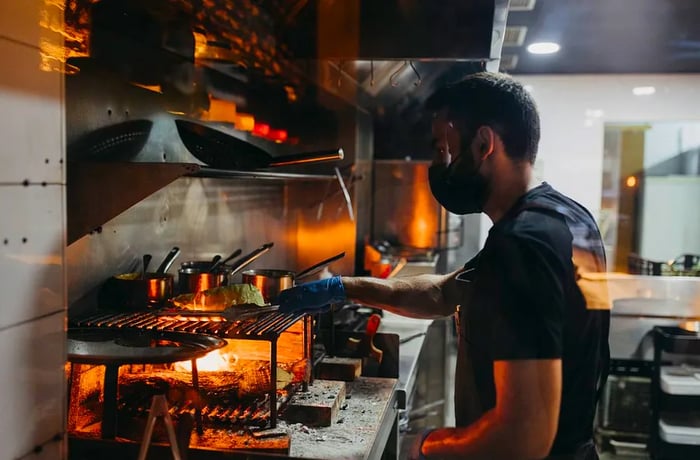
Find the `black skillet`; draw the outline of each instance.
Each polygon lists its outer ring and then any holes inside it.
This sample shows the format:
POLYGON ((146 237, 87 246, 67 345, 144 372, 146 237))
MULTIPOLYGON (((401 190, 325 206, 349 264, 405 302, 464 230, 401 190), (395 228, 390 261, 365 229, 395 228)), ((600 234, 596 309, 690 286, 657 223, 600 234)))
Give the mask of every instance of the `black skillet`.
POLYGON ((306 153, 273 157, 262 149, 245 141, 195 122, 179 119, 175 121, 179 135, 187 149, 198 159, 213 168, 246 170, 273 167, 341 160, 345 157, 342 148, 306 153))

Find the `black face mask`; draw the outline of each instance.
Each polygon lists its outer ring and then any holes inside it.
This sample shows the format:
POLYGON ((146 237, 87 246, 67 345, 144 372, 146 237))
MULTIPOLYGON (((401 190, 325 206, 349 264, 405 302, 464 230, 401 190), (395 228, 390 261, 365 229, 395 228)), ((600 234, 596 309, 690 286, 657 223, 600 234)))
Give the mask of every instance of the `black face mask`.
POLYGON ((429 181, 432 193, 435 198, 445 209, 454 214, 464 215, 482 212, 487 193, 487 180, 478 173, 478 168, 474 168, 470 173, 456 172, 453 163, 449 165, 434 165, 429 168, 429 181))

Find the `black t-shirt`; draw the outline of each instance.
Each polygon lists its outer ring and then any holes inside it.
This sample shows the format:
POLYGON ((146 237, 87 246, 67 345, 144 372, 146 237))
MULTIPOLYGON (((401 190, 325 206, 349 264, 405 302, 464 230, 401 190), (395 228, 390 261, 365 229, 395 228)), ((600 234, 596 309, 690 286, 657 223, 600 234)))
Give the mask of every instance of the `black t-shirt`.
POLYGON ((545 183, 526 193, 501 220, 491 228, 483 250, 465 266, 466 270, 458 279, 463 280, 464 297, 458 317, 460 340, 455 396, 457 426, 466 426, 495 405, 495 390, 493 378, 493 362, 499 360, 540 359, 562 359, 563 381, 558 430, 551 454, 567 454, 591 439, 594 415, 600 385, 607 375, 608 353, 609 310, 591 310, 577 284, 578 271, 605 271, 605 258, 603 245, 595 220, 581 205, 561 194, 545 183))

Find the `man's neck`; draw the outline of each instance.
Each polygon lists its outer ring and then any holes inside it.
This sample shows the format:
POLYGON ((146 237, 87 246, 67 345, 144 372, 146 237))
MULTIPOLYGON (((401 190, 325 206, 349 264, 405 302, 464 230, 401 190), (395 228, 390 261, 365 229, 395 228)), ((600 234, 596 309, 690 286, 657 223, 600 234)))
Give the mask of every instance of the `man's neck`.
POLYGON ((521 197, 531 189, 531 167, 528 163, 527 165, 512 165, 512 167, 504 169, 499 175, 499 180, 491 184, 489 199, 484 206, 484 211, 490 218, 495 225, 513 206, 521 197))

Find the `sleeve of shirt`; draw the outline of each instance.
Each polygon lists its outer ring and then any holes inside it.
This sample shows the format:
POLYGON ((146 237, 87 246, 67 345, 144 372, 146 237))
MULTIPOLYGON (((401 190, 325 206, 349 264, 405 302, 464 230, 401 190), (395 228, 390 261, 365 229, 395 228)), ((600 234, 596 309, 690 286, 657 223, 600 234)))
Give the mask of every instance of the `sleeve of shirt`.
POLYGON ((488 317, 492 358, 496 360, 545 359, 561 358, 563 349, 563 332, 566 308, 565 303, 565 290, 566 268, 552 247, 538 240, 508 235, 501 235, 494 238, 487 257, 482 262, 479 276, 485 274, 484 295, 490 300, 488 317))

